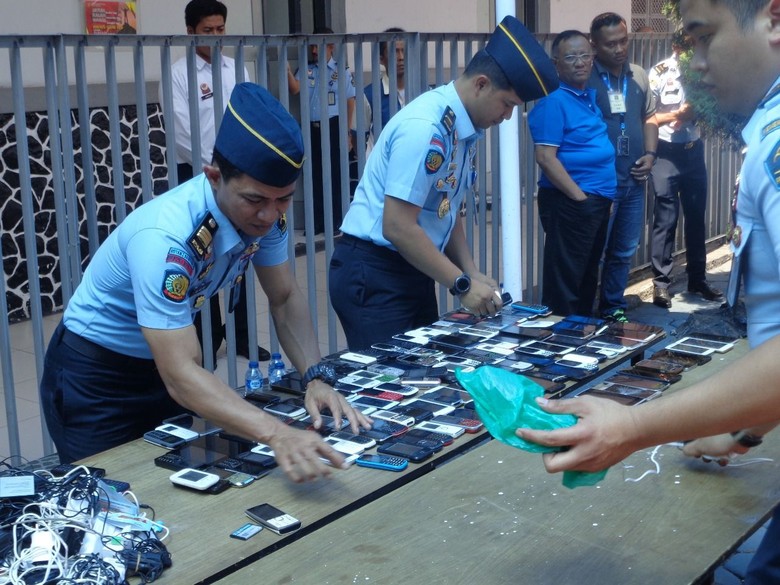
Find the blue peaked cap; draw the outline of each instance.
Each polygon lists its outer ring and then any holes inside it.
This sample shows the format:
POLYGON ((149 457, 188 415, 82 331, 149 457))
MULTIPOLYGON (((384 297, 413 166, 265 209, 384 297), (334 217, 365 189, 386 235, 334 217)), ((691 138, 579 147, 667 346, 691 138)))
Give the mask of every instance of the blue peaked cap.
POLYGON ((496 61, 520 99, 527 102, 546 96, 559 87, 559 78, 553 63, 539 43, 521 22, 512 16, 506 16, 496 28, 485 47, 485 51, 496 61))
POLYGON ((247 82, 236 85, 232 92, 223 117, 214 147, 235 167, 252 178, 270 186, 283 187, 294 183, 301 173, 304 157, 303 141, 300 126, 279 101, 264 88, 256 84, 247 82))

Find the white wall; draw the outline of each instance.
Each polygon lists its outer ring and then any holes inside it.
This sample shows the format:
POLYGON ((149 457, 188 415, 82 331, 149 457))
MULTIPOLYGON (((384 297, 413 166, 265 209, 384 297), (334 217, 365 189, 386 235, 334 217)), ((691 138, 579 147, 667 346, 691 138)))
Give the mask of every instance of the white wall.
POLYGON ((347 21, 347 33, 367 33, 380 32, 390 27, 400 27, 408 31, 423 32, 489 32, 492 28, 493 0, 345 0, 345 9, 347 21))
POLYGON ((581 0, 549 0, 550 10, 550 32, 555 33, 570 29, 576 29, 588 33, 593 17, 601 13, 610 11, 615 12, 624 17, 629 25, 630 33, 631 11, 631 0, 589 0, 585 2, 581 0))

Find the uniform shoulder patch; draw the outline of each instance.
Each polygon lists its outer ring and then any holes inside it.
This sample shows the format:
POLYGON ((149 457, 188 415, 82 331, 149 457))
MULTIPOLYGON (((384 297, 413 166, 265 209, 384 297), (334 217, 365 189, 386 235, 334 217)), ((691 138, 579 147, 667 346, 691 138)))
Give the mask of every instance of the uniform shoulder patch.
POLYGON ((437 172, 441 167, 444 161, 444 156, 439 150, 431 148, 428 152, 425 159, 425 168, 427 174, 433 174, 437 172))
POLYGON ((776 119, 763 127, 761 132, 761 136, 762 140, 774 131, 780 128, 780 119, 776 119))
POLYGON ((171 247, 168 251, 166 258, 166 263, 170 263, 175 264, 183 268, 189 276, 192 276, 194 269, 192 262, 192 260, 187 252, 179 248, 171 247))
POLYGON ((213 248, 212 243, 219 226, 211 213, 209 211, 200 223, 196 225, 194 230, 187 240, 188 244, 195 254, 197 259, 203 259, 207 257, 211 254, 213 248))
POLYGON ((163 296, 175 302, 181 302, 187 298, 187 291, 189 287, 189 279, 187 275, 177 270, 167 270, 164 275, 162 290, 163 296))
POLYGON ((448 106, 447 106, 441 118, 440 122, 445 129, 448 135, 452 132, 455 123, 456 115, 452 109, 448 106))
POLYGON ((771 151, 764 164, 771 181, 775 186, 776 190, 780 190, 780 141, 778 141, 771 151))

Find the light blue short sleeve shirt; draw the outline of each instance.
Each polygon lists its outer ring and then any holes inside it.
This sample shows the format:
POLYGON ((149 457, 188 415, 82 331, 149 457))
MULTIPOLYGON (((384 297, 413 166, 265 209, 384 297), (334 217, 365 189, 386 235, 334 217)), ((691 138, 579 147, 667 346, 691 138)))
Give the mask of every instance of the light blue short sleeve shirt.
POLYGON ((381 133, 368 159, 353 201, 341 227, 343 232, 388 248, 395 249, 382 234, 382 223, 385 195, 409 202, 420 208, 418 223, 440 251, 444 250, 455 224, 461 203, 471 190, 476 179, 475 161, 477 140, 483 133, 475 129, 455 89, 454 82, 446 86, 429 91, 414 100, 391 119, 381 133))
POLYGON ((71 331, 113 351, 140 358, 152 358, 140 327, 170 330, 189 326, 207 299, 223 288, 237 288, 249 263, 259 266, 279 265, 288 259, 286 222, 282 220, 262 239, 251 238, 238 232, 218 207, 204 173, 135 210, 117 227, 100 247, 88 267, 64 314, 64 324, 71 331))

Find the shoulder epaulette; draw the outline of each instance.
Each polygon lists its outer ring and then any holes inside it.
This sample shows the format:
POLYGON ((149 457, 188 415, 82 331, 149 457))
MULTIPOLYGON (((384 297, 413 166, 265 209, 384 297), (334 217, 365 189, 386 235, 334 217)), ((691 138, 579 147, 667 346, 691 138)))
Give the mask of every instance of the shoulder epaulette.
POLYGON ((452 109, 448 106, 447 106, 440 121, 440 122, 445 129, 448 134, 452 133, 453 128, 455 123, 456 115, 452 109))
POLYGON ((215 235, 218 229, 218 225, 211 212, 208 212, 200 223, 197 225, 192 233, 188 238, 188 244, 195 254, 197 258, 202 260, 212 253, 212 243, 215 235))

